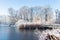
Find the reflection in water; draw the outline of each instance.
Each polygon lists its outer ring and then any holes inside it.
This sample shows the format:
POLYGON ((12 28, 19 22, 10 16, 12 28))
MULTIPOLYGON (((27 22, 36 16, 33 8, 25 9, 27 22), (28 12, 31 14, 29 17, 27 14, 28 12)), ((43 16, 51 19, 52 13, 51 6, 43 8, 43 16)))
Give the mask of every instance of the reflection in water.
POLYGON ((40 31, 36 30, 16 30, 16 28, 12 27, 1 27, 0 25, 0 40, 40 40, 39 35, 42 33, 40 31))
POLYGON ((9 31, 10 29, 9 34, 9 40, 17 40, 17 35, 14 27, 10 27, 9 31))
POLYGON ((8 40, 9 34, 9 30, 10 32, 9 27, 1 27, 0 25, 0 40, 8 40))

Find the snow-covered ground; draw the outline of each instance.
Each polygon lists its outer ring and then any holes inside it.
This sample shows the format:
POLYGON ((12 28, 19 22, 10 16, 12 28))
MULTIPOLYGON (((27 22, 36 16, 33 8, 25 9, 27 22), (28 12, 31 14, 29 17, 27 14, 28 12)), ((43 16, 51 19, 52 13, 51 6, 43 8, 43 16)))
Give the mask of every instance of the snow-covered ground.
POLYGON ((46 30, 42 31, 39 30, 34 32, 36 37, 38 37, 39 40, 43 40, 47 39, 48 34, 51 35, 53 35, 59 38, 60 38, 60 29, 54 29, 50 30, 46 30))

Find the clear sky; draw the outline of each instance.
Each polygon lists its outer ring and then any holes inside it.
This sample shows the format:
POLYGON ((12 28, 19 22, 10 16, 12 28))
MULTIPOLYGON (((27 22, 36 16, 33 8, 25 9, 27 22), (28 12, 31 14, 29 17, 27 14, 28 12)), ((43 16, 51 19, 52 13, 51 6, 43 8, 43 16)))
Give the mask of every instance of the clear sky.
POLYGON ((8 8, 12 7, 13 8, 17 10, 21 7, 24 6, 32 7, 33 6, 47 6, 47 5, 51 7, 53 10, 58 9, 60 9, 60 0, 0 0, 0 15, 8 15, 8 8))

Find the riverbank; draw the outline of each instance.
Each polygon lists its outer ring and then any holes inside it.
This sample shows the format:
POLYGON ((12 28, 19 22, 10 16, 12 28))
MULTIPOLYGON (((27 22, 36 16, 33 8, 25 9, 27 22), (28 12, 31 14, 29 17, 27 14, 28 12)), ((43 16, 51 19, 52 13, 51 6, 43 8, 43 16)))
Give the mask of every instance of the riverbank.
POLYGON ((26 29, 30 30, 34 29, 32 30, 37 29, 41 30, 46 29, 54 29, 51 27, 49 27, 46 25, 34 24, 20 24, 19 26, 15 26, 19 29, 23 29, 28 30, 26 29))

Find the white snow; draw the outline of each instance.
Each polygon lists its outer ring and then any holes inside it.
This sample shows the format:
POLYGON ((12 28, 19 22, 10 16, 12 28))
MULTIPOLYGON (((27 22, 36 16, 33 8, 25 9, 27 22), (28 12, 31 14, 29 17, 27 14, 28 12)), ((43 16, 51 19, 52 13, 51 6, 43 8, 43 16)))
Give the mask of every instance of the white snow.
POLYGON ((53 35, 59 38, 60 38, 60 29, 54 29, 52 30, 45 30, 41 32, 40 30, 33 32, 36 34, 34 36, 38 37, 39 40, 45 40, 47 38, 48 34, 51 35, 53 35))

